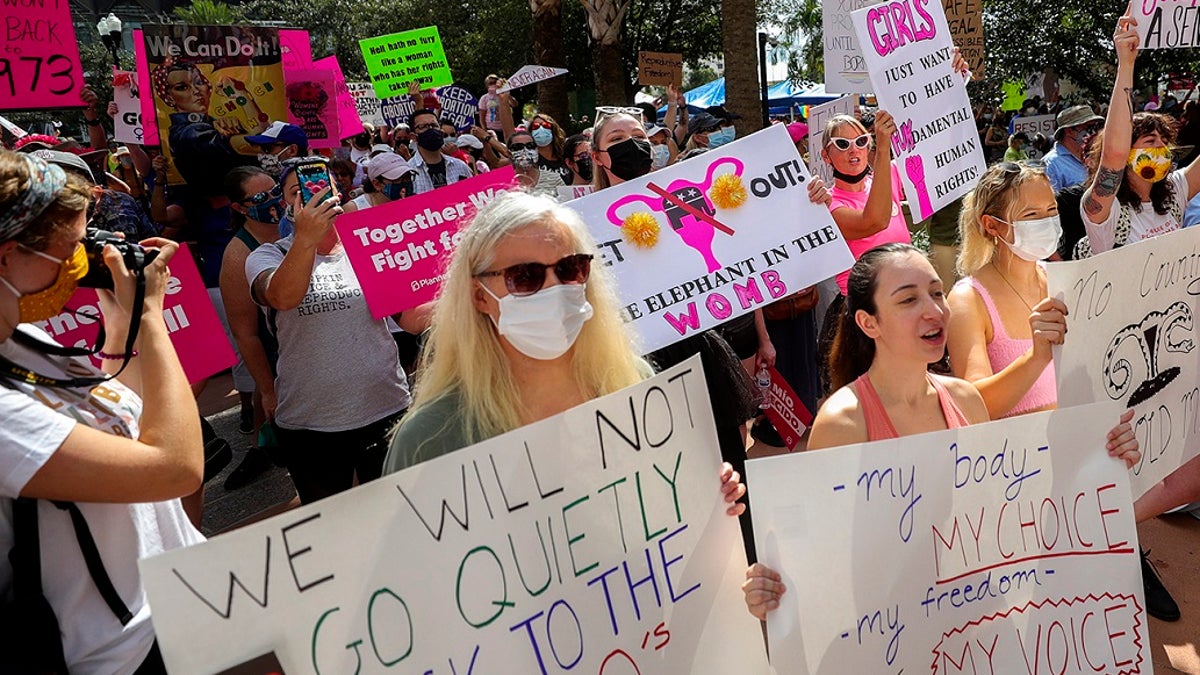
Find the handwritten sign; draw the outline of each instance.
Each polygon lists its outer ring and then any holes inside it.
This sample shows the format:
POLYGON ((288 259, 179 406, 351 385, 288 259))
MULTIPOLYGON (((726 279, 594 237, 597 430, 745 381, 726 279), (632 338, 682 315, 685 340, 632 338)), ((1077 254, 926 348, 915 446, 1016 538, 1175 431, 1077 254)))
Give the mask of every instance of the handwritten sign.
POLYGON ((682 82, 683 60, 682 54, 641 51, 638 56, 638 83, 644 85, 671 85, 680 86, 682 82))
POLYGON ((866 91, 869 86, 867 67, 851 19, 851 12, 877 4, 882 0, 831 0, 823 3, 822 10, 823 43, 825 70, 825 88, 828 93, 848 94, 866 91))
POLYGON ((147 59, 144 40, 141 28, 132 30, 132 38, 135 61, 135 76, 139 93, 139 101, 144 144, 149 145, 156 145, 160 138, 155 107, 154 97, 149 94, 141 96, 141 92, 151 92, 150 70, 147 59))
POLYGON ((484 204, 515 186, 516 180, 512 166, 507 166, 428 192, 338 216, 336 226, 373 316, 377 319, 412 308, 435 299, 444 275, 446 260, 461 239, 460 230, 484 204))
POLYGON ((769 368, 770 386, 765 393, 767 406, 763 411, 782 439, 789 450, 794 450, 803 434, 812 423, 813 416, 783 376, 774 368, 769 368))
POLYGON ((1052 138, 1057 127, 1055 115, 1048 114, 1049 115, 1024 116, 1013 118, 1013 133, 1025 133, 1031 138, 1039 132, 1048 138, 1052 138))
POLYGON ((287 78, 286 92, 289 123, 301 127, 308 139, 310 147, 319 148, 340 147, 337 99, 333 73, 325 68, 310 67, 289 69, 286 74, 287 78))
POLYGON ((378 127, 385 123, 381 110, 381 101, 375 94, 373 85, 368 82, 349 82, 346 87, 353 98, 360 121, 364 124, 371 124, 378 127))
POLYGON ((566 185, 557 188, 557 197, 560 202, 567 202, 593 193, 595 188, 591 185, 566 185))
POLYGON ((1118 406, 1098 404, 874 443, 753 460, 747 465, 758 554, 765 564, 780 572, 787 590, 767 620, 772 662, 779 674, 817 673, 1140 673, 1151 668, 1135 525, 1126 466, 1105 451, 1107 420, 1117 423, 1118 406))
POLYGON ((1136 411, 1133 423, 1143 454, 1142 461, 1134 470, 1133 493, 1136 498, 1200 451, 1200 370, 1196 366, 1198 333, 1194 319, 1200 306, 1200 230, 1190 228, 1147 240, 1086 259, 1047 265, 1048 294, 1063 300, 1068 307, 1066 343, 1055 349, 1054 359, 1060 408, 1098 401, 1115 401, 1136 411))
POLYGON ((358 41, 376 94, 382 99, 406 93, 409 83, 416 81, 423 89, 452 84, 453 80, 437 27, 431 26, 358 41))
POLYGON ((569 73, 568 69, 531 65, 525 65, 507 79, 505 85, 498 89, 498 94, 569 73))
POLYGON ((310 67, 313 62, 311 50, 311 42, 309 32, 301 29, 279 29, 279 37, 282 55, 282 62, 286 73, 289 69, 310 67))
POLYGON ((121 143, 131 143, 140 144, 144 143, 144 129, 142 123, 140 95, 140 91, 136 81, 136 73, 124 71, 114 70, 113 99, 117 108, 117 112, 113 119, 114 125, 114 139, 121 143), (123 84, 115 84, 118 80, 123 84))
POLYGON ((951 63, 953 44, 942 7, 927 0, 892 0, 882 4, 853 12, 852 19, 881 109, 892 113, 899 130, 892 138, 893 160, 899 169, 914 221, 925 220, 935 212, 973 189, 986 167, 972 108, 962 76, 954 72, 951 63), (901 23, 895 18, 904 15, 910 24, 901 23))
POLYGON ((0 6, 0 22, 4 27, 5 40, 0 43, 0 110, 80 107, 84 105, 79 93, 83 85, 83 73, 68 0, 49 0, 49 2, 7 2, 0 6))
POLYGON ((983 78, 985 63, 985 48, 982 5, 982 0, 941 0, 953 41, 960 49, 962 55, 966 60, 974 78, 983 78))
POLYGON ((832 167, 824 160, 821 153, 825 143, 825 126, 829 119, 837 115, 848 115, 853 116, 857 108, 858 95, 848 95, 829 102, 810 107, 808 118, 809 134, 809 157, 808 164, 810 172, 815 176, 820 177, 826 185, 833 185, 834 176, 832 167))
POLYGON ((338 139, 347 138, 363 132, 363 125, 358 113, 356 100, 350 91, 344 77, 340 64, 336 56, 332 55, 314 62, 314 67, 326 69, 331 75, 336 96, 336 104, 339 130, 338 139))
POLYGON ((18 139, 28 135, 28 132, 19 126, 2 116, 0 116, 0 127, 7 131, 18 139))
POLYGON ((1140 49, 1183 48, 1192 48, 1200 46, 1200 35, 1195 28, 1200 20, 1200 7, 1191 0, 1134 0, 1130 3, 1132 16, 1138 21, 1136 29, 1140 39, 1140 49))
POLYGON ((601 251, 601 262, 612 267, 626 319, 641 336, 641 345, 649 352, 754 310, 851 267, 854 259, 825 206, 811 203, 807 195, 808 174, 783 125, 773 126, 692 159, 573 201, 569 206, 582 215, 601 251))
POLYGON ((452 123, 459 132, 469 129, 475 124, 478 111, 478 99, 466 89, 455 85, 439 88, 436 95, 441 105, 440 120, 452 123))
MULTIPOLYGON (((189 382, 197 382, 230 368, 238 362, 236 357, 186 244, 181 244, 170 265, 171 277, 168 283, 164 300, 163 317, 172 342, 189 382)), ((69 347, 92 347, 98 338, 99 324, 91 317, 100 315, 96 291, 90 288, 79 288, 68 302, 65 309, 56 316, 37 324, 59 343, 69 347)), ((93 358, 94 364, 100 368, 101 360, 93 358)))
POLYGON ((694 358, 647 381, 550 418, 200 544, 140 562, 164 660, 172 674, 209 673, 273 651, 286 673, 402 672, 609 673, 764 673, 767 667, 759 624, 745 610, 740 589, 746 565, 737 519, 727 516, 718 488, 719 452, 699 358, 694 358))

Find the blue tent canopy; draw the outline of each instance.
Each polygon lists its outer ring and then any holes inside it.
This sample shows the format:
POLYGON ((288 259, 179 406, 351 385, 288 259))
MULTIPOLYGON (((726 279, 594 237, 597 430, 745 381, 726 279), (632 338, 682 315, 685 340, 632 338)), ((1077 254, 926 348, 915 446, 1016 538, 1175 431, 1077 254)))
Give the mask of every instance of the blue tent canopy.
MULTIPOLYGON (((785 80, 768 88, 768 101, 771 115, 782 115, 794 112, 799 113, 799 107, 807 105, 817 105, 838 99, 841 95, 825 93, 824 83, 806 89, 802 89, 785 80)), ((723 105, 726 99, 725 80, 723 77, 685 92, 684 96, 691 113, 699 112, 710 106, 723 105)), ((659 109, 660 118, 665 114, 666 106, 659 109)), ((746 114, 742 111, 731 111, 741 114, 746 114)))

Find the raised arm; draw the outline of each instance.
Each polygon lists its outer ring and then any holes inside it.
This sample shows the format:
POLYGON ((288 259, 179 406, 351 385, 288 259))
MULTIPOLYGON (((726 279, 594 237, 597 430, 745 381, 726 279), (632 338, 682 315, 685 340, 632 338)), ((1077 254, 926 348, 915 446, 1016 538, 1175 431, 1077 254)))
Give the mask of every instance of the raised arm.
POLYGON ((300 305, 308 291, 318 246, 333 226, 334 219, 342 210, 335 200, 320 201, 331 188, 327 187, 311 198, 307 205, 301 205, 299 194, 294 205, 295 219, 294 224, 295 232, 292 244, 278 267, 260 274, 253 281, 251 290, 256 300, 279 311, 287 311, 300 305))
MULTIPOLYGON (((1136 20, 1127 15, 1119 19, 1114 41, 1118 61, 1116 76, 1103 132, 1103 150, 1095 177, 1084 193, 1081 207, 1091 224, 1102 224, 1108 219, 1118 187, 1123 179, 1132 144, 1133 86, 1134 63, 1139 45, 1139 39, 1136 32, 1136 20)), ((1099 248, 1093 244, 1093 250, 1099 248)))
POLYGON ((861 239, 877 233, 887 228, 892 216, 892 205, 891 139, 896 130, 895 122, 891 115, 885 111, 879 111, 875 121, 876 147, 875 161, 873 167, 872 184, 865 207, 860 211, 847 207, 838 208, 832 212, 835 221, 846 239, 851 240, 861 239))

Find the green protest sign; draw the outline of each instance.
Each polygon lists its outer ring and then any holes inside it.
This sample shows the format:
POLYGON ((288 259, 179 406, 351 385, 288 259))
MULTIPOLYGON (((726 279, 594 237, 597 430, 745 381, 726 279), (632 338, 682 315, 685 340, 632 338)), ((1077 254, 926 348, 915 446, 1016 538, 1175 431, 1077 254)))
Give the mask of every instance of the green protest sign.
POLYGON ((423 28, 361 40, 360 47, 377 96, 382 99, 407 93, 409 83, 416 81, 424 89, 453 84, 453 79, 436 25, 423 28))

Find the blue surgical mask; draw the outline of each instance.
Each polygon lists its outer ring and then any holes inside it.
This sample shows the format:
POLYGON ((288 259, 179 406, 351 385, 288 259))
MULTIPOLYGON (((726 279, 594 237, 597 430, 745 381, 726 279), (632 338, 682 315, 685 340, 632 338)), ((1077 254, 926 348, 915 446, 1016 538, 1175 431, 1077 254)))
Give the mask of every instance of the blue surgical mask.
POLYGON ((280 238, 285 238, 291 235, 294 231, 294 214, 292 205, 288 205, 285 210, 283 216, 279 222, 279 230, 280 238))
POLYGON ((708 138, 708 145, 709 149, 714 149, 735 140, 736 130, 733 126, 729 127, 724 127, 709 133, 708 138))
POLYGON ((549 128, 541 127, 533 130, 531 133, 535 143, 539 147, 544 147, 550 144, 553 140, 553 133, 549 128))
POLYGON ((249 219, 260 222, 270 224, 277 224, 281 221, 285 207, 283 204, 282 194, 271 198, 264 202, 248 206, 246 215, 249 219))
POLYGON ((386 182, 381 185, 381 191, 384 196, 393 201, 400 199, 413 193, 412 182, 402 182, 398 183, 386 182))

